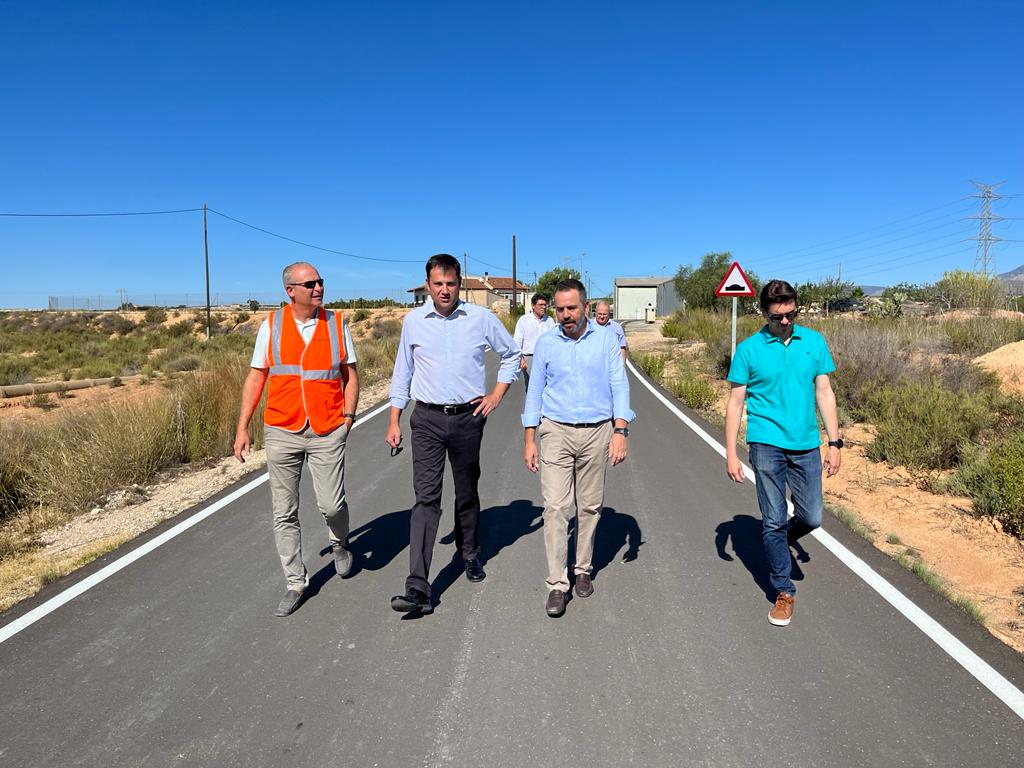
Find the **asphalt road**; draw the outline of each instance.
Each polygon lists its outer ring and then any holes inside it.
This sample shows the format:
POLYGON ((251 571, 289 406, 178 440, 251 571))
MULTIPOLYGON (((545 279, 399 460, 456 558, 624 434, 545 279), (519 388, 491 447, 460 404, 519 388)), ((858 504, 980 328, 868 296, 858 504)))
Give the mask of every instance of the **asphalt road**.
MULTIPOLYGON (((518 382, 486 426, 481 487, 487 580, 471 585, 451 562, 451 487, 446 485, 442 540, 435 553, 435 614, 409 620, 389 610, 389 596, 402 592, 407 569, 408 511, 413 501, 410 451, 389 458, 383 414, 361 424, 350 438, 348 475, 358 569, 349 580, 334 578, 325 530, 306 486, 302 515, 313 594, 296 614, 284 620, 271 615, 285 587, 272 542, 266 483, 0 644, 0 765, 29 766, 509 766, 1019 766, 1024 755, 1024 722, 815 540, 807 543, 793 624, 780 630, 765 621, 770 602, 753 484, 735 485, 725 477, 723 460, 633 378, 632 399, 637 415, 626 464, 608 471, 606 509, 597 533, 595 596, 570 601, 564 618, 547 619, 539 480, 522 466, 519 421, 524 389, 518 382)), ((1022 660, 894 565, 827 517, 826 528, 1019 688, 1024 681, 1022 660)), ((142 543, 136 541, 0 617, 4 626, 142 543)))

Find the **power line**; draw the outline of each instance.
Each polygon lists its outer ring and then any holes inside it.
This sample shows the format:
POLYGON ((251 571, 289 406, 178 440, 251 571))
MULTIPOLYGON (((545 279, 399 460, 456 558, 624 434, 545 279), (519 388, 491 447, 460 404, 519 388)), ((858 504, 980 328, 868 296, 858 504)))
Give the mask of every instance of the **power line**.
POLYGON ((893 225, 916 218, 920 216, 958 204, 969 198, 969 196, 965 196, 953 201, 883 224, 857 231, 841 237, 825 241, 812 245, 777 254, 769 258, 776 258, 819 248, 825 245, 829 245, 855 237, 865 233, 887 228, 893 225))
MULTIPOLYGON (((908 234, 876 242, 871 246, 844 251, 832 257, 837 259, 860 253, 864 253, 889 244, 941 229, 961 221, 960 214, 965 212, 971 208, 967 207, 958 211, 901 228, 888 233, 817 251, 814 256, 839 250, 855 245, 872 242, 906 229, 916 229, 922 225, 941 220, 948 220, 941 224, 912 232, 908 234)), ((806 258, 810 255, 780 259, 772 259, 772 265, 786 265, 806 258)))
POLYGON ((22 213, 0 212, 0 216, 5 217, 62 218, 102 217, 142 216, 174 214, 203 211, 200 207, 183 209, 148 211, 116 212, 82 213, 22 213))
POLYGON ((210 212, 241 225, 279 239, 301 246, 319 251, 361 260, 390 263, 413 263, 420 264, 423 260, 388 259, 384 258, 363 256, 317 245, 292 238, 246 222, 211 208, 207 208, 210 212))

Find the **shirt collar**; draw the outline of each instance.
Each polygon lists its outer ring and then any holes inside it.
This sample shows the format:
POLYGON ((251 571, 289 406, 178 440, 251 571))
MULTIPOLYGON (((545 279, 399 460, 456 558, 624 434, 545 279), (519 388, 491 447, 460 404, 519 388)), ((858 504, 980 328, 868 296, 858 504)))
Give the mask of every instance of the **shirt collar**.
MULTIPOLYGON (((760 332, 763 340, 766 344, 775 342, 780 343, 784 341, 771 333, 767 324, 765 324, 762 328, 760 332)), ((802 338, 802 327, 798 325, 794 324, 791 339, 798 339, 802 338)))
POLYGON ((565 335, 562 327, 560 323, 556 323, 556 334, 567 341, 574 342, 579 342, 591 335, 595 330, 596 323, 588 318, 586 330, 578 339, 572 339, 565 335))
POLYGON ((450 315, 446 318, 437 312, 432 299, 429 303, 424 305, 427 309, 425 315, 428 317, 432 315, 443 319, 447 319, 459 313, 464 314, 468 314, 467 310, 464 307, 465 303, 463 300, 459 299, 450 315))

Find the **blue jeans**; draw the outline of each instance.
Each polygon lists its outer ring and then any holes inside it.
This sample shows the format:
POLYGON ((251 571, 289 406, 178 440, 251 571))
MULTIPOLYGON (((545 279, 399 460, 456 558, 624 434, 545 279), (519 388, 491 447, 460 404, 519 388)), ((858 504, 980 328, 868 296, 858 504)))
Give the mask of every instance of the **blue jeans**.
POLYGON ((750 443, 748 449, 751 466, 755 474, 758 501, 763 521, 763 543, 769 565, 771 585, 779 592, 795 594, 796 589, 791 579, 791 557, 789 547, 791 542, 821 525, 823 508, 822 495, 822 463, 819 448, 802 451, 789 450, 763 443, 750 443), (788 482, 794 508, 793 521, 787 519, 786 487, 788 482))

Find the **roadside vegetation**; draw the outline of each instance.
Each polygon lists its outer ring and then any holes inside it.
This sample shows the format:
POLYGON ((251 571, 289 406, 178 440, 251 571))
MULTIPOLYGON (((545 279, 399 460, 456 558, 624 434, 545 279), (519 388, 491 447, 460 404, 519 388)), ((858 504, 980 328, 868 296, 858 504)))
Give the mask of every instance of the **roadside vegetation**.
MULTIPOLYGON (((218 323, 219 330, 208 342, 193 315, 180 319, 153 314, 135 323, 111 312, 103 315, 65 315, 46 313, 11 313, 0 318, 0 372, 6 372, 6 383, 144 373, 143 379, 159 384, 134 393, 130 384, 124 397, 82 409, 63 410, 46 394, 46 403, 27 402, 27 406, 50 409, 43 418, 0 420, 0 562, 32 549, 40 532, 83 513, 115 490, 153 480, 161 471, 180 465, 199 464, 231 454, 242 384, 247 373, 257 324, 225 316, 218 323), (176 323, 186 324, 185 333, 177 333, 176 323)), ((402 320, 366 314, 351 322, 358 347, 360 382, 365 389, 390 376, 402 320)), ((249 431, 254 449, 262 446, 262 427, 255 417, 249 431)))
MULTIPOLYGON (((997 377, 972 363, 972 358, 1024 338, 1024 321, 1014 318, 980 317, 958 320, 915 317, 858 317, 803 315, 797 322, 820 331, 827 339, 838 370, 832 376, 842 423, 870 423, 876 435, 865 451, 871 460, 907 467, 932 489, 971 497, 977 514, 998 518, 1005 531, 1024 538, 1024 400, 1001 392, 997 377)), ((664 324, 663 333, 694 350, 691 355, 636 354, 636 363, 692 408, 708 411, 713 406, 727 374, 730 357, 730 315, 706 310, 692 310, 678 313, 664 324), (713 393, 708 395, 693 381, 701 380, 713 393)), ((737 339, 743 340, 764 325, 760 316, 749 314, 740 318, 737 339)))

